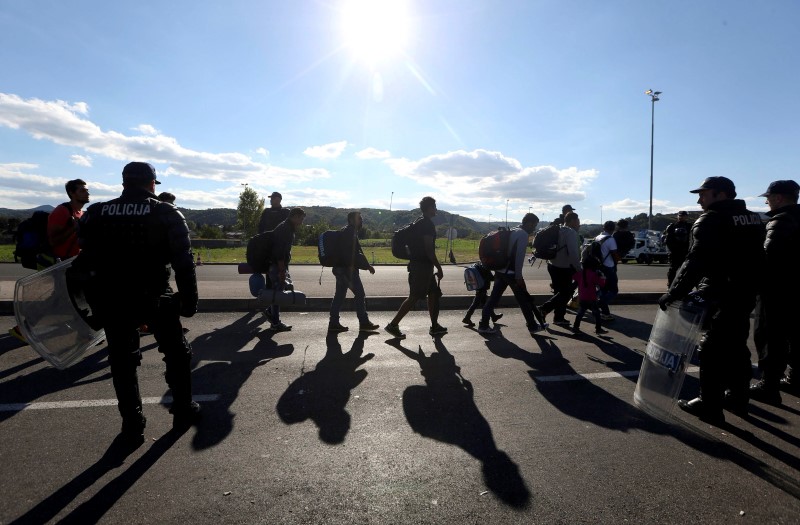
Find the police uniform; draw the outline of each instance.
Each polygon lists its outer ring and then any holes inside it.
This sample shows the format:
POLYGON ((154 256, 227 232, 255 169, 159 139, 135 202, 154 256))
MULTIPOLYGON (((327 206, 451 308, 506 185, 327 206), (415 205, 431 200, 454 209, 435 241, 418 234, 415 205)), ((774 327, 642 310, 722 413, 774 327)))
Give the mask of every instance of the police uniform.
MULTIPOLYGON (((665 236, 665 242, 669 251, 669 268, 667 278, 669 287, 673 281, 688 252, 690 240, 690 231, 691 225, 686 221, 678 221, 669 225, 664 232, 665 236)), ((679 215, 684 216, 689 215, 684 211, 680 211, 679 215)))
POLYGON ((800 349, 800 336, 794 325, 797 316, 800 285, 796 277, 796 266, 800 256, 800 206, 796 203, 800 186, 794 180, 782 180, 771 183, 766 193, 760 196, 765 197, 775 194, 785 195, 787 204, 766 213, 769 218, 766 227, 766 238, 764 246, 766 255, 765 277, 755 320, 754 339, 759 355, 759 367, 763 372, 761 380, 750 388, 751 397, 766 403, 779 405, 782 401, 778 387, 790 361, 793 375, 797 366, 800 349))
POLYGON ((78 270, 90 276, 87 292, 87 299, 104 327, 109 350, 109 361, 120 413, 123 419, 122 434, 133 439, 142 439, 145 423, 136 370, 141 361, 138 327, 146 323, 155 338, 166 365, 166 378, 174 400, 170 410, 174 415, 174 426, 191 422, 198 415, 200 406, 191 399, 191 348, 183 333, 180 316, 191 317, 197 310, 198 296, 195 270, 186 221, 174 205, 161 201, 145 187, 151 181, 157 182, 155 169, 147 163, 133 162, 125 166, 123 172, 124 190, 119 198, 90 206, 81 219, 79 235, 82 251, 75 265, 78 270), (174 293, 169 284, 170 266, 174 270, 178 293, 174 293))
MULTIPOLYGON (((750 352, 747 346, 750 324, 750 315, 754 308, 764 261, 763 243, 765 230, 759 215, 746 209, 744 201, 732 198, 711 203, 692 227, 689 251, 668 292, 659 302, 663 307, 668 301, 684 299, 696 287, 708 304, 705 332, 700 344, 700 377, 701 397, 691 401, 679 400, 679 406, 684 410, 714 422, 725 421, 722 411, 726 388, 730 390, 731 408, 737 411, 746 410, 751 372, 750 352)), ((733 198, 736 194, 734 184, 726 177, 709 177, 694 193, 709 189, 723 191, 733 198)))

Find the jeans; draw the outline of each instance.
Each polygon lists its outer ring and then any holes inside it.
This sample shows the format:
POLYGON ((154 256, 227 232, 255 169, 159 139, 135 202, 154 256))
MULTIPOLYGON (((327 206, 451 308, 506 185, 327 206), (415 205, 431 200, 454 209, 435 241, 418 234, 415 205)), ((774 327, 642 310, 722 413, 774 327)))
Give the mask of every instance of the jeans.
POLYGON ((601 290, 599 296, 599 305, 603 314, 610 315, 609 305, 618 294, 618 283, 617 266, 609 267, 604 265, 601 269, 606 278, 606 285, 601 290))
POLYGON ((488 300, 483 309, 480 324, 484 326, 488 324, 489 319, 504 292, 510 286, 529 327, 533 328, 537 326, 537 322, 532 309, 530 295, 524 290, 517 285, 515 276, 499 272, 496 272, 493 288, 488 300))
POLYGON ((365 293, 358 269, 353 268, 351 272, 349 267, 333 267, 332 272, 336 279, 335 293, 331 304, 330 315, 330 322, 334 323, 339 321, 340 312, 348 289, 352 291, 354 295, 354 303, 358 320, 361 324, 365 324, 369 323, 365 302, 365 293))
POLYGON ((547 268, 551 278, 554 295, 542 305, 542 311, 546 313, 554 312, 554 321, 560 321, 565 319, 566 310, 566 306, 571 299, 575 288, 572 279, 574 272, 572 268, 562 268, 548 263, 547 268))

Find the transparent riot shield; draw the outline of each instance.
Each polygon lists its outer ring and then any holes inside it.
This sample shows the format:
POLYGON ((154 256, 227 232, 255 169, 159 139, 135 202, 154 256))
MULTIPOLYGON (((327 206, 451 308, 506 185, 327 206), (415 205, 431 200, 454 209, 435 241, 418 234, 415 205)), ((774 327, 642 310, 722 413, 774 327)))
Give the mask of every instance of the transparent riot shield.
POLYGON ((69 280, 67 271, 75 258, 71 258, 18 280, 15 287, 14 310, 16 320, 24 337, 37 353, 58 369, 64 369, 78 360, 87 350, 101 341, 105 337, 104 330, 90 326, 95 324, 91 316, 91 310, 78 286, 69 280))
POLYGON ((676 404, 685 377, 685 373, 699 342, 703 320, 706 310, 701 301, 690 300, 682 302, 675 302, 668 305, 666 311, 658 310, 647 346, 634 394, 634 401, 636 406, 660 420, 668 421, 676 404))

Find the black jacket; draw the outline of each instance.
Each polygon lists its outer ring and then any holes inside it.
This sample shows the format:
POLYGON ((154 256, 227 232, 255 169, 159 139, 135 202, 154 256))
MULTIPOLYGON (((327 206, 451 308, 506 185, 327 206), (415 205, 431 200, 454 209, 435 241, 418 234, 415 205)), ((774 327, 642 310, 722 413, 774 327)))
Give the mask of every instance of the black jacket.
POLYGON ((358 237, 358 233, 354 225, 348 224, 349 225, 341 229, 339 252, 339 267, 354 268, 361 270, 367 270, 369 267, 369 263, 362 251, 358 237))
POLYGON ((79 240, 82 250, 75 265, 78 269, 92 274, 96 278, 99 292, 108 297, 116 296, 121 300, 125 297, 157 297, 169 290, 170 265, 175 273, 175 279, 184 304, 197 302, 197 286, 195 268, 188 230, 185 219, 175 206, 158 200, 154 194, 139 188, 124 189, 120 198, 91 205, 81 217, 79 231, 79 240))
POLYGON ((765 291, 786 296, 789 301, 793 303, 797 301, 797 294, 800 289, 800 285, 796 275, 798 262, 800 262, 800 205, 792 204, 767 213, 770 218, 766 226, 766 239, 764 245, 766 256, 765 285, 765 291))
POLYGON ((290 211, 288 208, 273 208, 269 207, 263 211, 259 221, 258 233, 262 233, 266 231, 273 231, 277 226, 288 218, 290 211))
POLYGON ((690 244, 690 234, 692 225, 686 221, 679 221, 669 225, 664 232, 665 236, 665 243, 670 252, 677 255, 687 254, 690 244))
POLYGON ((668 293, 675 300, 682 299, 697 286, 702 292, 704 297, 723 305, 751 308, 758 290, 764 267, 764 249, 765 229, 759 215, 746 209, 744 201, 731 199, 713 203, 691 227, 692 241, 685 261, 677 273, 668 293))

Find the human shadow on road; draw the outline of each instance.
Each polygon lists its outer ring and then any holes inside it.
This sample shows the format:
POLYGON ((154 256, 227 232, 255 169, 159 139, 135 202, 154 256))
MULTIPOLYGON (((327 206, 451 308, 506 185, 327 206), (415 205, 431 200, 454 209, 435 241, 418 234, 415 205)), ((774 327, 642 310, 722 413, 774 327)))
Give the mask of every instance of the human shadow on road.
POLYGON ((505 452, 498 449, 494 441, 490 425, 475 404, 472 384, 462 376, 453 356, 448 352, 441 339, 435 339, 435 351, 426 356, 421 347, 416 353, 402 346, 399 340, 394 340, 389 344, 418 363, 426 385, 413 385, 406 388, 402 396, 405 415, 412 429, 424 437, 458 446, 480 461, 486 486, 507 505, 521 509, 528 505, 531 495, 516 465, 505 452))
MULTIPOLYGON (((156 441, 138 458, 134 462, 89 499, 82 503, 58 522, 82 524, 99 522, 103 516, 177 441, 186 430, 171 430, 156 441)), ((16 524, 37 523, 46 523, 52 519, 85 491, 110 472, 123 467, 125 460, 135 450, 125 444, 120 436, 117 436, 104 453, 97 461, 52 494, 41 501, 27 512, 12 522, 16 524)))
MULTIPOLYGON (((52 393, 61 391, 78 386, 97 382, 108 381, 110 377, 107 360, 108 350, 106 346, 91 353, 78 363, 63 370, 59 370, 51 366, 46 366, 27 374, 21 374, 7 381, 0 382, 0 398, 6 402, 22 405, 33 402, 40 398, 52 393), (91 378, 102 370, 106 372, 91 378)), ((29 366, 37 365, 43 361, 40 357, 10 369, 18 372, 29 366)), ((17 414, 18 410, 0 411, 0 422, 4 421, 17 414)))
POLYGON ((287 424, 295 424, 310 419, 319 427, 319 440, 329 444, 338 444, 343 442, 350 428, 351 417, 346 409, 351 393, 367 376, 367 371, 359 367, 375 356, 371 353, 363 355, 365 341, 372 334, 361 332, 356 337, 350 350, 344 354, 337 333, 329 332, 326 337, 326 354, 317 364, 314 370, 303 374, 289 385, 278 401, 276 410, 282 421, 287 424))
POLYGON ((193 394, 219 394, 219 400, 203 406, 203 418, 196 425, 197 431, 191 443, 196 451, 218 445, 233 431, 235 415, 230 408, 238 396, 240 390, 256 368, 266 364, 277 358, 289 356, 294 352, 294 346, 290 344, 279 344, 272 339, 274 332, 261 330, 262 319, 260 314, 250 312, 229 325, 200 335, 191 342, 195 359, 199 361, 210 361, 192 371, 193 394), (241 350, 257 338, 257 343, 249 350, 241 350))

